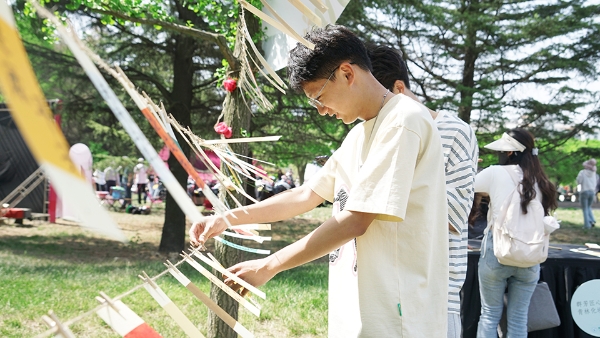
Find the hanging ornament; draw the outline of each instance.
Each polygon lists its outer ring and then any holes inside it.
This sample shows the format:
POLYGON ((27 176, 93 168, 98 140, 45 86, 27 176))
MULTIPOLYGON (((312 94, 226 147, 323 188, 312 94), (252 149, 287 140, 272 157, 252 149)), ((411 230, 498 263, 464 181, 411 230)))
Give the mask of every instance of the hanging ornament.
MULTIPOLYGON (((219 122, 221 123, 216 124, 214 128, 215 131, 219 134, 221 134, 225 136, 225 138, 230 138, 232 135, 232 128, 228 126, 227 125, 227 124, 223 122, 219 122)), ((234 85, 235 87, 235 83, 234 81, 234 85)))
POLYGON ((232 78, 227 78, 223 83, 224 88, 229 92, 233 92, 237 87, 237 84, 236 79, 232 78))

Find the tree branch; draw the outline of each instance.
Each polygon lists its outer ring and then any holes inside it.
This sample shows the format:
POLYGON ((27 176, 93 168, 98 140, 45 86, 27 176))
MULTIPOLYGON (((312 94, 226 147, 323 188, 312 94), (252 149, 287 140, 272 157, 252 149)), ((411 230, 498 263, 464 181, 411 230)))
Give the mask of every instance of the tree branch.
POLYGON ((123 68, 124 72, 129 72, 133 74, 129 76, 130 80, 142 80, 147 81, 151 83, 160 91, 162 95, 166 98, 170 97, 171 91, 165 87, 163 83, 162 83, 157 79, 148 75, 148 74, 144 73, 133 67, 129 66, 123 68))
POLYGON ((168 30, 199 39, 212 42, 218 45, 223 56, 231 66, 237 64, 236 60, 231 49, 227 46, 227 42, 225 36, 211 32, 204 31, 189 27, 177 24, 149 18, 140 18, 128 16, 116 11, 99 9, 95 8, 90 8, 90 10, 102 14, 129 21, 146 25, 158 25, 168 30))

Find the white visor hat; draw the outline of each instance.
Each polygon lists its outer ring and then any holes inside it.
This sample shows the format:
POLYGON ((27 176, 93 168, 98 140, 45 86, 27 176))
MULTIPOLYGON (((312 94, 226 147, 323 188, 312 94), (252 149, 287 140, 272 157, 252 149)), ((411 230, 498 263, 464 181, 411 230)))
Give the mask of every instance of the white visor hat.
POLYGON ((509 135, 504 132, 501 138, 483 147, 495 151, 517 151, 521 152, 525 150, 527 146, 525 146, 509 135))

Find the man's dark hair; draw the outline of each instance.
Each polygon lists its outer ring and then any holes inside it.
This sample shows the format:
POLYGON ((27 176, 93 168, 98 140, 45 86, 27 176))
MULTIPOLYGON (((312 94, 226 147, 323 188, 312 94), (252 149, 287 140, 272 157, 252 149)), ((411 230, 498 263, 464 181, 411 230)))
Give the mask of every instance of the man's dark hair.
POLYGON ((372 72, 375 78, 387 89, 392 91, 396 80, 402 80, 407 89, 410 89, 407 65, 398 51, 388 46, 384 46, 368 45, 367 47, 369 56, 371 60, 373 70, 372 72))
MULTIPOLYGON (((290 51, 290 55, 288 63, 288 77, 291 87, 297 91, 302 91, 302 85, 308 82, 323 79, 327 79, 336 68, 343 62, 349 62, 358 66, 362 69, 370 71, 372 70, 370 59, 368 56, 366 48, 361 40, 357 36, 344 26, 336 25, 329 25, 324 28, 317 28, 310 31, 305 35, 305 39, 315 44, 314 50, 309 49, 299 42, 295 48, 290 51)), ((335 74, 330 80, 335 81, 335 74)))

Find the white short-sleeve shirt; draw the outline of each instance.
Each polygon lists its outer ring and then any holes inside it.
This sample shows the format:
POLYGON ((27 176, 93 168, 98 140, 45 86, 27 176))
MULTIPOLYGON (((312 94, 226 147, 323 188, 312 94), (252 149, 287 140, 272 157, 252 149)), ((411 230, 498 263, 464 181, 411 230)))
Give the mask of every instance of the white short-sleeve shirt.
POLYGON ((448 254, 447 205, 443 155, 440 137, 431 116, 424 106, 399 93, 383 107, 377 118, 361 123, 351 130, 340 148, 333 154, 324 167, 309 183, 310 187, 322 197, 334 203, 334 213, 347 210, 379 214, 364 235, 348 243, 330 255, 329 290, 329 337, 444 337, 447 332, 448 254))

